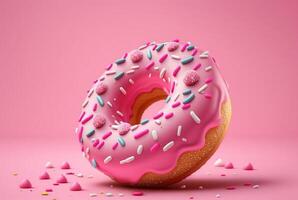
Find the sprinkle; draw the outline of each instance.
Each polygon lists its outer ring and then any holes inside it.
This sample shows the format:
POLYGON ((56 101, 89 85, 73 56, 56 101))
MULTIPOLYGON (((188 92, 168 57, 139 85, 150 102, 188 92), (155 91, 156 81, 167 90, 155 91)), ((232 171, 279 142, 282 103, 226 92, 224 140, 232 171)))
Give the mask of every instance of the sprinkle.
POLYGON ((124 56, 123 54, 122 58, 126 58, 128 54, 129 53, 124 53, 124 56))
POLYGON ((137 139, 138 139, 145 135, 149 133, 149 130, 147 129, 144 130, 134 135, 134 138, 137 139))
POLYGON ((144 195, 143 192, 139 191, 132 192, 132 195, 135 196, 143 196, 144 195))
POLYGON ((110 131, 106 133, 102 136, 102 140, 103 138, 104 140, 111 136, 112 134, 112 132, 110 131))
POLYGON ((119 116, 123 117, 124 116, 123 113, 117 110, 116 112, 119 116))
POLYGON ((165 100, 166 104, 167 103, 170 101, 171 97, 172 96, 167 96, 167 98, 165 100))
POLYGON ((191 45, 187 47, 187 51, 190 51, 194 49, 194 47, 195 46, 191 45))
POLYGON ((162 63, 165 61, 168 56, 168 54, 164 54, 161 58, 160 56, 159 62, 162 63))
POLYGON ((164 113, 163 112, 159 112, 158 114, 153 117, 153 119, 158 119, 162 116, 163 116, 164 113))
POLYGON ((167 48, 169 52, 173 52, 174 51, 179 47, 179 44, 176 42, 171 42, 168 46, 168 48, 167 48))
POLYGON ((104 160, 104 164, 105 164, 109 163, 112 159, 112 157, 111 156, 107 156, 104 160))
POLYGON ((185 138, 180 139, 184 142, 187 142, 187 139, 185 138))
POLYGON ((126 90, 122 87, 119 88, 122 94, 125 95, 126 95, 126 90))
POLYGON ((149 122, 149 119, 143 119, 141 122, 142 126, 143 125, 149 122))
POLYGON ((171 87, 171 93, 173 93, 175 88, 176 82, 177 81, 173 81, 171 87))
POLYGON ((120 164, 127 164, 135 160, 135 157, 133 156, 131 156, 125 159, 120 161, 120 164))
POLYGON ((140 125, 134 125, 130 127, 131 132, 132 131, 136 130, 139 126, 140 125))
POLYGON ((152 50, 154 51, 156 49, 157 45, 156 44, 152 44, 153 46, 152 50))
POLYGON ((164 47, 164 43, 161 43, 163 44, 159 44, 156 48, 157 53, 158 52, 162 50, 161 49, 164 47))
POLYGON ((47 192, 42 192, 41 195, 46 196, 50 193, 47 192))
POLYGON ((112 105, 110 101, 107 101, 107 105, 112 108, 112 105))
MULTIPOLYGON (((105 75, 103 75, 98 79, 101 81, 105 80, 105 75)), ((96 83, 98 81, 96 80, 94 83, 96 83)))
POLYGON ((124 72, 120 72, 116 73, 116 75, 114 77, 115 80, 119 80, 124 74, 124 72))
POLYGON ((138 48, 140 50, 142 50, 148 47, 148 43, 147 43, 143 45, 138 48))
POLYGON ((204 93, 205 89, 206 90, 208 86, 209 85, 205 84, 199 88, 198 91, 200 94, 204 93))
POLYGON ((135 65, 130 68, 134 70, 141 68, 140 67, 139 65, 135 65))
POLYGON ((214 163, 214 166, 217 167, 224 167, 225 164, 224 163, 222 159, 221 158, 217 159, 214 163))
POLYGON ((90 193, 89 196, 92 197, 96 197, 98 195, 95 193, 90 193))
POLYGON ((85 124, 90 120, 93 118, 93 114, 92 114, 88 116, 84 119, 83 119, 81 123, 84 124, 85 124))
POLYGON ((125 147, 126 144, 123 138, 122 137, 118 137, 118 141, 122 147, 125 147))
POLYGON ((179 93, 175 95, 177 96, 174 97, 174 101, 177 101, 178 97, 179 99, 180 94, 179 93))
POLYGON ((215 198, 216 196, 216 198, 220 198, 220 194, 216 194, 215 198))
POLYGON ((183 91, 183 95, 188 95, 193 91, 190 89, 186 89, 183 91))
POLYGON ((150 149, 151 152, 155 152, 159 149, 160 145, 159 143, 156 143, 153 145, 152 146, 150 149))
POLYGON ((181 49, 181 53, 182 51, 183 53, 189 44, 187 42, 186 45, 185 43, 181 49))
POLYGON ((116 71, 110 71, 106 72, 106 75, 112 75, 116 74, 116 71))
POLYGON ((118 142, 116 142, 112 147, 113 151, 114 150, 118 147, 118 142))
POLYGON ((198 50, 196 48, 192 53, 191 55, 194 56, 197 54, 198 50))
POLYGON ((78 137, 79 141, 82 142, 83 126, 81 126, 79 130, 78 137))
POLYGON ((175 55, 171 55, 172 58, 176 60, 180 60, 181 59, 180 56, 175 55))
POLYGON ((204 97, 207 99, 211 99, 212 97, 212 95, 208 94, 204 94, 204 97))
POLYGON ((105 142, 103 141, 102 141, 95 147, 99 150, 104 146, 105 142))
POLYGON ((166 72, 166 68, 163 68, 160 73, 160 78, 163 78, 166 72))
POLYGON ((104 102, 101 96, 98 95, 96 98, 97 98, 97 100, 101 107, 105 106, 104 105, 104 102))
POLYGON ((97 168, 97 163, 95 159, 92 159, 91 163, 94 168, 97 168))
POLYGON ((189 63, 193 61, 194 57, 192 56, 188 56, 190 57, 187 57, 181 60, 181 63, 184 65, 189 63))
POLYGON ((112 68, 113 64, 112 63, 106 67, 106 70, 110 70, 112 68))
POLYGON ((177 136, 181 136, 182 128, 182 126, 180 124, 177 129, 177 136))
POLYGON ((89 97, 93 94, 94 90, 94 88, 93 88, 90 90, 89 91, 87 95, 89 97))
POLYGON ((118 125, 112 125, 111 128, 115 130, 118 130, 118 125))
POLYGON ((145 68, 148 70, 156 64, 152 61, 152 62, 149 63, 145 68))
POLYGON ((180 66, 177 66, 173 72, 173 76, 176 77, 181 68, 180 66))
POLYGON ((212 66, 207 66, 206 68, 205 66, 205 71, 210 71, 212 68, 212 66))
POLYGON ((172 112, 165 115, 166 120, 167 119, 169 119, 173 117, 174 115, 174 113, 172 112))
POLYGON ((134 70, 130 70, 125 73, 127 74, 132 74, 136 71, 134 70))
POLYGON ((196 70, 200 68, 201 66, 201 64, 199 63, 193 67, 193 70, 196 70))
POLYGON ((152 54, 150 49, 147 50, 147 54, 146 54, 148 59, 151 60, 152 58, 152 54))
POLYGON ((190 111, 190 114, 193 120, 198 124, 200 124, 200 119, 194 111, 190 111))
POLYGON ((208 58, 208 56, 209 52, 207 51, 202 52, 199 56, 201 58, 208 58))
POLYGON ((187 98, 183 100, 183 104, 186 104, 191 102, 195 97, 194 93, 193 93, 191 94, 187 97, 187 98))
POLYGON ((114 195, 112 194, 114 193, 109 192, 105 193, 105 196, 108 197, 112 197, 114 195))
POLYGON ((94 113, 97 109, 97 105, 96 102, 93 106, 93 109, 92 109, 94 113))
POLYGON ((143 145, 138 145, 137 150, 137 154, 140 155, 142 154, 143 150, 143 145))
POLYGON ((156 120, 154 121, 157 125, 161 125, 161 120, 156 120))
POLYGON ((87 98, 83 103, 82 106, 84 109, 86 107, 89 101, 87 98))
POLYGON ((184 104, 182 107, 183 110, 185 110, 189 108, 190 108, 191 105, 189 104, 184 104))
POLYGON ((85 111, 81 113, 79 118, 78 122, 82 122, 81 121, 83 118, 85 114, 85 111))
POLYGON ((207 84, 212 82, 213 79, 212 78, 208 78, 205 80, 205 84, 206 82, 207 84))
POLYGON ((174 142, 175 141, 172 141, 168 143, 163 147, 163 151, 165 152, 168 151, 172 146, 173 148, 174 142))
POLYGON ((117 60, 114 62, 118 65, 119 65, 125 62, 127 60, 125 58, 121 58, 117 60))
POLYGON ((148 77, 151 78, 152 74, 150 73, 149 72, 148 77))
POLYGON ((99 143, 99 139, 96 139, 93 143, 93 147, 96 147, 99 143))
POLYGON ((156 130, 152 130, 151 133, 151 137, 152 135, 153 140, 157 141, 158 139, 157 131, 156 130))
POLYGON ((257 189, 261 186, 257 185, 253 185, 252 187, 253 189, 257 189))

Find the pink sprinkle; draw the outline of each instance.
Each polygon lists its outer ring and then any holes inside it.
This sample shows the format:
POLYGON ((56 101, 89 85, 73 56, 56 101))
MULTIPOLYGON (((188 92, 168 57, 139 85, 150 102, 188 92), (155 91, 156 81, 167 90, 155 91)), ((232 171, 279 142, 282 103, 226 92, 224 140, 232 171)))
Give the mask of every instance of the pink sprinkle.
POLYGON ((193 70, 196 70, 200 68, 201 66, 201 64, 199 63, 193 67, 193 70))
POLYGON ((59 175, 61 176, 57 179, 57 183, 67 183, 67 180, 65 176, 63 175, 59 175))
POLYGON ((135 196, 143 196, 144 194, 144 193, 140 191, 139 191, 132 192, 132 195, 135 196))
POLYGON ((118 143, 115 143, 112 147, 113 151, 114 150, 118 147, 118 143))
POLYGON ((97 103, 95 103, 92 110, 93 110, 94 113, 97 109, 97 103))
POLYGON ((176 83, 177 82, 173 81, 171 87, 171 93, 173 93, 175 88, 176 83))
POLYGON ((213 62, 216 63, 216 61, 214 57, 212 57, 213 62))
POLYGON ((208 78, 205 80, 205 84, 206 82, 207 84, 212 82, 213 79, 212 78, 208 78))
POLYGON ((61 169, 70 169, 70 166, 68 162, 66 161, 61 165, 61 169))
POLYGON ((171 42, 168 46, 168 51, 171 52, 175 51, 179 46, 179 44, 175 42, 171 42))
POLYGON ((204 97, 207 99, 212 99, 212 95, 208 94, 204 94, 204 97))
POLYGON ((160 145, 159 143, 155 143, 150 149, 151 152, 155 152, 159 149, 160 145))
POLYGON ((157 44, 154 44, 152 49, 153 51, 157 48, 157 44))
POLYGON ((32 184, 31 183, 28 179, 24 179, 19 185, 20 188, 25 189, 32 188, 32 184))
POLYGON ((101 82, 97 85, 96 89, 96 93, 99 95, 100 95, 104 94, 107 90, 108 89, 107 85, 102 82, 101 82))
POLYGON ((192 56, 195 56, 197 54, 198 50, 196 49, 195 49, 192 54, 192 56))
POLYGON ((81 126, 79 132, 78 131, 78 136, 79 142, 81 142, 83 131, 83 126, 81 126))
POLYGON ((136 50, 133 52, 132 53, 130 57, 133 63, 136 63, 142 60, 143 58, 143 53, 140 51, 136 50))
POLYGON ((176 103, 172 104, 172 108, 175 108, 177 107, 182 103, 178 102, 174 102, 176 103))
POLYGON ((96 115, 96 116, 93 121, 93 126, 97 129, 98 129, 104 126, 106 122, 105 118, 101 115, 96 115))
POLYGON ((85 114, 85 111, 81 113, 79 118, 78 122, 82 122, 81 121, 83 118, 85 114))
POLYGON ((225 188, 228 190, 235 190, 236 188, 232 186, 229 186, 225 188))
POLYGON ((72 184, 70 188, 71 191, 81 191, 82 189, 79 183, 76 182, 72 184))
POLYGON ((98 82, 97 78, 96 80, 93 81, 94 84, 98 82))
POLYGON ((182 107, 183 110, 185 110, 189 108, 190 108, 191 104, 190 106, 190 102, 189 104, 184 104, 182 107))
POLYGON ((125 135, 130 131, 130 127, 131 127, 129 123, 121 123, 121 125, 120 123, 118 127, 119 135, 125 135))
POLYGON ((181 52, 184 52, 186 48, 187 48, 189 44, 188 43, 184 44, 185 45, 181 48, 181 52))
POLYGON ((96 147, 99 151, 103 146, 105 142, 103 141, 101 141, 96 147))
POLYGON ((96 147, 99 143, 99 139, 96 139, 93 143, 93 147, 96 147))
POLYGON ((113 64, 111 64, 107 66, 106 69, 106 70, 110 70, 112 68, 113 64))
POLYGON ((93 118, 93 114, 92 114, 88 116, 84 119, 83 119, 81 123, 84 124, 85 124, 90 120, 93 118))
POLYGON ((163 112, 159 112, 158 114, 153 117, 153 119, 158 119, 162 116, 163 116, 164 113, 163 112))
POLYGON ((148 70, 156 64, 152 61, 152 62, 149 63, 145 68, 148 70))
POLYGON ((187 72, 183 79, 184 84, 187 86, 193 86, 197 83, 198 83, 200 79, 199 75, 196 71, 192 70, 191 70, 187 72))
POLYGON ((226 176, 226 174, 222 174, 219 176, 226 176))
POLYGON ((229 162, 225 164, 224 168, 229 169, 233 169, 234 167, 232 163, 230 162, 229 162))
POLYGON ((127 53, 123 53, 125 54, 121 57, 125 59, 126 58, 128 54, 127 53))
POLYGON ((254 168, 252 164, 250 163, 249 163, 242 169, 247 170, 254 170, 254 168))
POLYGON ((49 188, 45 189, 46 192, 53 192, 53 189, 49 188))
POLYGON ((145 135, 149 133, 149 130, 147 129, 144 130, 134 135, 134 138, 137 139, 138 139, 145 135))
POLYGON ((242 185, 247 186, 251 186, 253 184, 249 183, 245 183, 242 185))
POLYGON ((166 119, 169 119, 174 116, 174 113, 172 112, 170 113, 169 113, 166 115, 165 116, 166 119))
POLYGON ((177 39, 174 39, 173 42, 179 42, 181 40, 177 39))
POLYGON ((110 131, 106 133, 102 136, 102 140, 103 138, 104 140, 108 138, 108 137, 112 135, 112 132, 110 131))
POLYGON ((44 173, 39 176, 40 181, 41 180, 45 180, 50 179, 50 178, 49 174, 45 171, 44 173))
POLYGON ((173 72, 173 76, 176 77, 181 68, 180 66, 177 66, 173 72))
POLYGON ((165 61, 168 56, 168 54, 164 54, 164 55, 160 57, 159 62, 162 63, 165 61))

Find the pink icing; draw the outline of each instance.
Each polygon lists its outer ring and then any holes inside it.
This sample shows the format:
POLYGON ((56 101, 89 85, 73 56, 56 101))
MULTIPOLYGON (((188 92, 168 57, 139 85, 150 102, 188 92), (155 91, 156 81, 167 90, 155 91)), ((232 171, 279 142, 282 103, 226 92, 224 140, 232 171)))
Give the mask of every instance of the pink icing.
POLYGON ((31 183, 28 179, 26 179, 22 180, 22 181, 19 185, 20 188, 25 189, 32 188, 32 184, 31 183))
POLYGON ((74 183, 72 183, 71 187, 70 185, 70 190, 73 191, 81 191, 82 189, 80 184, 76 182, 74 183))
POLYGON ((84 106, 77 134, 82 145, 85 157, 89 160, 92 166, 99 169, 109 176, 120 182, 133 184, 137 183, 146 172, 165 173, 173 169, 179 156, 185 152, 197 150, 204 146, 204 138, 209 129, 216 127, 220 124, 220 111, 222 103, 229 100, 228 90, 214 60, 209 56, 199 57, 203 51, 197 48, 192 51, 185 50, 190 44, 177 41, 164 44, 162 48, 158 45, 149 43, 142 47, 127 54, 126 61, 119 66, 112 64, 107 72, 92 87, 90 91, 95 90, 98 86, 103 84, 107 86, 105 93, 99 94, 104 103, 103 107, 98 105, 96 110, 93 109, 94 104, 98 104, 98 92, 93 92, 87 96, 88 104, 84 106), (132 109, 135 99, 142 93, 151 91, 156 88, 162 89, 169 95, 162 109, 147 122, 135 126, 131 124, 124 128, 123 123, 128 123, 132 115, 132 109), (93 123, 100 114, 105 120, 105 125, 97 130, 93 123), (187 89, 191 90, 191 94, 182 94, 187 89), (182 126, 181 133, 177 134, 178 126, 182 126), (194 55, 193 59, 185 61, 190 55, 194 55), (94 130, 94 134, 88 136, 86 135, 94 130), (148 50, 152 56, 148 59, 148 50), (181 51, 172 50, 180 47, 181 51))
POLYGON ((247 170, 254 170, 254 168, 252 164, 250 163, 249 163, 242 169, 247 170))
POLYGON ((44 173, 39 176, 39 179, 44 180, 50 179, 50 178, 49 174, 45 171, 44 173))
POLYGON ((59 175, 61 176, 57 179, 57 183, 67 183, 68 182, 65 176, 63 175, 59 175))
POLYGON ((70 169, 70 164, 68 162, 64 162, 61 166, 61 169, 70 169))

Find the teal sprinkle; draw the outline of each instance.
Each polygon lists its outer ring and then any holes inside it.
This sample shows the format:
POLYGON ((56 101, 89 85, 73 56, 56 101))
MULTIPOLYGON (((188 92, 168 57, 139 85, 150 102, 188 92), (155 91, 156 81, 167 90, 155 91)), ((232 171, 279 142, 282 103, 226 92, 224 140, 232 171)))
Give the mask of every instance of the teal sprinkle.
POLYGON ((143 119, 141 122, 142 126, 143 125, 149 122, 149 119, 143 119))
POLYGON ((193 61, 194 57, 192 56, 188 56, 190 57, 187 57, 181 60, 181 63, 184 65, 189 63, 193 61))
POLYGON ((168 96, 165 101, 167 103, 170 101, 171 97, 172 96, 168 96))
POLYGON ((125 58, 121 58, 117 60, 114 62, 118 65, 119 65, 125 62, 126 61, 125 58))
POLYGON ((159 52, 164 46, 163 42, 162 44, 159 44, 156 49, 157 52, 159 52))
POLYGON ((183 95, 188 95, 192 92, 191 89, 186 89, 183 91, 183 95))
POLYGON ((150 61, 152 58, 152 54, 150 49, 148 49, 147 52, 147 56, 150 61))
POLYGON ((114 77, 115 80, 119 80, 124 74, 124 72, 117 72, 115 76, 114 77))
POLYGON ((97 163, 95 159, 92 159, 91 163, 94 168, 97 168, 97 163))
POLYGON ((95 132, 96 131, 92 129, 92 130, 89 131, 86 135, 87 137, 91 137, 95 132))
POLYGON ((118 141, 122 147, 125 147, 126 144, 123 138, 121 136, 120 138, 119 136, 118 141))
POLYGON ((100 97, 102 96, 97 96, 97 100, 101 107, 105 106, 104 105, 104 102, 102 98, 100 97))
POLYGON ((194 49, 194 47, 195 46, 191 45, 187 47, 187 50, 190 51, 194 49))
POLYGON ((191 102, 195 97, 194 93, 193 93, 185 99, 183 100, 183 104, 186 104, 191 102))

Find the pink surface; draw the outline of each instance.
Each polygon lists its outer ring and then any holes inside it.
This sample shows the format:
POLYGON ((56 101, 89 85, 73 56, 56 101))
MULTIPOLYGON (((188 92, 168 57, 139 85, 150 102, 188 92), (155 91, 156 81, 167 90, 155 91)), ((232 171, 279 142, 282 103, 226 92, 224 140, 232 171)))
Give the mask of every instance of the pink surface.
MULTIPOLYGON (((158 196, 184 198, 192 196, 196 198, 214 199, 216 194, 221 194, 221 198, 236 198, 240 199, 263 198, 279 199, 283 197, 293 197, 296 193, 294 182, 297 178, 297 140, 298 96, 296 91, 298 68, 297 52, 298 44, 296 19, 298 18, 297 1, 260 1, 254 0, 246 2, 228 1, 157 1, 140 2, 136 1, 31 1, 1 0, 0 6, 0 81, 1 101, 0 105, 1 139, 0 143, 1 153, 0 178, 2 199, 12 198, 19 199, 40 199, 43 187, 50 186, 55 190, 47 198, 57 197, 59 199, 89 198, 88 192, 120 191, 130 198, 146 198, 151 199, 158 196), (81 156, 73 132, 79 112, 77 108, 93 80, 101 74, 106 66, 125 52, 150 40, 163 41, 176 38, 192 41, 215 56, 230 87, 233 104, 233 119, 227 139, 211 161, 200 171, 185 181, 187 189, 155 190, 144 190, 144 197, 133 197, 129 195, 134 189, 119 187, 111 188, 109 179, 91 168, 81 156), (69 177, 69 181, 78 181, 85 190, 78 192, 69 191, 69 183, 58 187, 48 184, 47 180, 38 180, 39 175, 46 170, 42 167, 50 159, 56 167, 66 160, 77 170, 85 174, 93 173, 94 179, 83 178, 82 181, 69 177), (243 167, 251 161, 258 170, 252 171, 235 170, 238 175, 232 176, 234 172, 212 167, 212 161, 219 157, 232 162, 238 169, 243 167), (31 179, 35 192, 20 191, 18 184, 25 178, 31 179), (260 185, 259 189, 254 190, 239 186, 248 180, 260 185), (225 190, 224 186, 235 185, 236 190, 225 190), (197 189, 201 184, 206 187, 202 191, 197 189), (19 172, 18 176, 10 175, 14 171, 19 172), (218 175, 222 173, 226 173, 225 178, 218 175), (209 170, 212 175, 206 175, 209 170)), ((56 180, 62 171, 55 168, 57 174, 50 172, 51 181, 56 180)))

